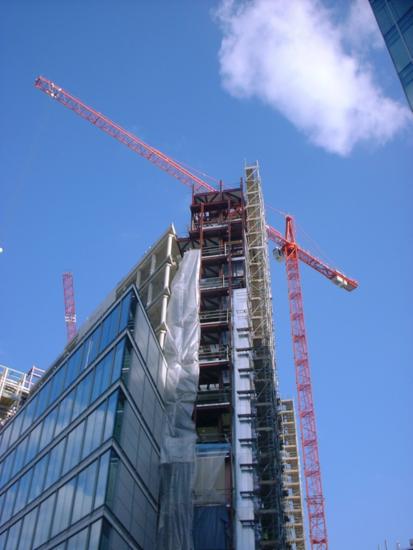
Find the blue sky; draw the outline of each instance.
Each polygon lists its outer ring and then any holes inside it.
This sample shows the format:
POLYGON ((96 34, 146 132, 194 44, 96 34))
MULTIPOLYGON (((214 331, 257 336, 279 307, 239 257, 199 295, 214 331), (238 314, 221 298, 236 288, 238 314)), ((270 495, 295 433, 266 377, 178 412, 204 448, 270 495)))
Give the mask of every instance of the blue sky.
MULTIPOLYGON (((82 322, 172 221, 183 235, 188 224, 190 195, 184 186, 34 89, 35 76, 42 74, 173 157, 234 185, 239 181, 245 161, 259 160, 266 203, 296 217, 301 244, 319 255, 318 245, 338 268, 360 281, 360 289, 348 295, 304 265, 302 280, 313 379, 329 537, 333 550, 374 550, 387 539, 390 549, 413 536, 411 505, 413 439, 411 406, 412 384, 411 354, 412 262, 412 124, 402 107, 406 102, 388 54, 384 48, 364 49, 345 39, 340 50, 340 24, 352 29, 345 3, 329 3, 308 52, 331 46, 340 70, 326 80, 332 93, 319 104, 312 101, 326 90, 306 69, 319 65, 281 57, 276 41, 262 42, 253 35, 242 44, 242 16, 233 7, 218 20, 213 14, 220 2, 166 1, 5 1, 0 8, 0 58, 3 81, 0 91, 2 133, 0 163, 2 167, 0 213, 0 325, 0 362, 16 369, 47 368, 66 343, 61 272, 73 270, 78 318, 82 322), (343 51, 361 61, 358 69, 350 73, 343 51), (225 32, 228 49, 220 49, 225 32), (283 85, 292 87, 282 94, 277 92, 283 85), (296 70, 301 79, 293 86, 296 70), (350 95, 356 105, 346 105, 350 95), (261 82, 251 81, 249 71, 261 82)), ((273 264, 272 275, 280 388, 283 396, 295 395, 284 266, 273 264)), ((268 222, 283 231, 283 217, 270 210, 268 222)), ((271 31, 283 28, 279 13, 273 15, 271 31)), ((285 22, 287 30, 300 14, 287 13, 285 22)), ((249 5, 268 9, 263 0, 249 5)), ((315 2, 305 0, 303 6, 314 9, 315 2)), ((292 46, 284 40, 287 54, 292 46)))

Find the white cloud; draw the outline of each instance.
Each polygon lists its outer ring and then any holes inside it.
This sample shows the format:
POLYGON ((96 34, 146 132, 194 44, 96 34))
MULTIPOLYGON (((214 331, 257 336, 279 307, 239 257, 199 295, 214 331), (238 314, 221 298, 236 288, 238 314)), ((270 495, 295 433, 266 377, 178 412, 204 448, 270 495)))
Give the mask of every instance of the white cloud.
MULTIPOLYGON (((345 51, 346 27, 333 22, 332 14, 317 0, 286 1, 282 0, 222 0, 216 15, 223 32, 223 38, 219 54, 220 67, 223 86, 231 95, 241 98, 257 97, 274 109, 279 111, 315 144, 340 155, 348 155, 356 144, 363 141, 384 143, 406 124, 411 111, 386 96, 374 81, 371 68, 356 55, 354 46, 350 54, 345 51)), ((365 20, 369 17, 366 11, 357 11, 360 7, 357 1, 347 17, 348 29, 357 27, 357 13, 362 13, 365 20)), ((372 36, 373 24, 370 17, 370 24, 358 26, 360 35, 365 30, 365 36, 372 36)))
POLYGON ((366 52, 371 48, 379 49, 384 47, 384 41, 370 6, 368 0, 353 0, 350 7, 347 19, 343 27, 343 39, 352 47, 361 52, 366 52))

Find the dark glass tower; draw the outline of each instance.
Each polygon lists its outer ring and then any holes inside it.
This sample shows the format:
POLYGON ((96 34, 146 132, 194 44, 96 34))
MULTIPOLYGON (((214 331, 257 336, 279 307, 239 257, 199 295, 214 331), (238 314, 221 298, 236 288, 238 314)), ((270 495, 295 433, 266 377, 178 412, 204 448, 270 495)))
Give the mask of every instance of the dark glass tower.
POLYGON ((378 24, 383 36, 404 90, 411 109, 413 110, 413 0, 369 0, 378 24))
POLYGON ((78 337, 46 374, 27 402, 8 423, 0 435, 0 548, 7 550, 52 549, 156 549, 156 525, 158 508, 159 446, 164 411, 163 398, 166 365, 159 345, 138 295, 136 287, 132 285, 117 297, 83 334, 78 337))

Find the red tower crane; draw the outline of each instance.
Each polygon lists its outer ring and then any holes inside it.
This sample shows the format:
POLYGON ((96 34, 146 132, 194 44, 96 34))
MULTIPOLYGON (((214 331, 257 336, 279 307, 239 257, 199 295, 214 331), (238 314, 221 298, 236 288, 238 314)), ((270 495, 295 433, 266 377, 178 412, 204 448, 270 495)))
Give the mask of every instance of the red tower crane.
MULTIPOLYGON (((306 334, 304 320, 303 304, 299 268, 299 261, 302 261, 329 279, 338 286, 348 291, 354 290, 359 285, 356 281, 349 278, 336 269, 332 268, 299 246, 295 240, 294 222, 291 216, 287 216, 285 237, 276 229, 267 224, 267 237, 277 244, 276 253, 285 258, 287 275, 293 347, 297 389, 303 462, 306 490, 311 550, 328 550, 328 541, 321 478, 319 455, 306 334)), ((55 100, 73 111, 157 166, 197 192, 205 191, 214 193, 218 190, 191 172, 178 162, 148 144, 70 94, 49 80, 40 76, 35 80, 35 86, 55 100)))
POLYGON ((73 277, 72 272, 64 272, 63 275, 64 303, 65 307, 65 319, 67 334, 67 341, 69 342, 73 339, 76 334, 77 330, 76 325, 76 317, 74 296, 73 277))

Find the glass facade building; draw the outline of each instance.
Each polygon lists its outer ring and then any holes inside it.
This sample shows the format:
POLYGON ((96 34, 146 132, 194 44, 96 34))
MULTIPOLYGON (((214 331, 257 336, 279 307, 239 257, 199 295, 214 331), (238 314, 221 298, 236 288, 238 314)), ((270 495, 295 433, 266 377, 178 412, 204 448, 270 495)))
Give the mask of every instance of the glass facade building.
POLYGON ((378 24, 390 54, 404 90, 409 104, 413 111, 413 0, 369 0, 378 24))
POLYGON ((0 432, 0 548, 5 550, 54 549, 62 550, 77 549, 156 549, 156 525, 158 509, 159 448, 164 412, 163 396, 166 373, 166 363, 135 286, 131 285, 119 296, 49 370, 25 404, 0 432))

